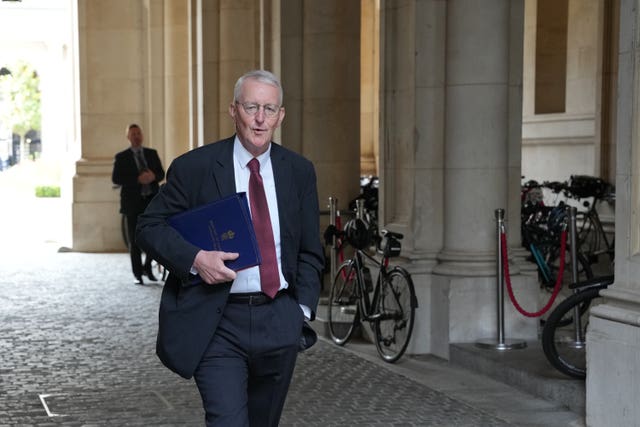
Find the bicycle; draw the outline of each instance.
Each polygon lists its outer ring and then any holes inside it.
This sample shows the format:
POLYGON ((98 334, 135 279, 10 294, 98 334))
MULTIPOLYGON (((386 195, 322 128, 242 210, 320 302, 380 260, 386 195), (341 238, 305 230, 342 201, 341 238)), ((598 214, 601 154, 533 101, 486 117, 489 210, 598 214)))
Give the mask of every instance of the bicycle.
MULTIPOLYGON (((573 260, 571 256, 571 245, 566 243, 564 255, 561 251, 562 245, 561 240, 566 237, 566 230, 568 222, 567 206, 561 201, 557 206, 546 206, 542 203, 530 204, 523 204, 522 211, 521 229, 523 246, 527 248, 531 254, 530 260, 536 264, 540 286, 542 290, 552 293, 550 307, 560 293, 566 293, 566 289, 573 281, 573 260), (564 264, 562 277, 558 277, 562 261, 564 264)), ((577 281, 590 280, 593 276, 592 269, 587 257, 579 249, 581 245, 577 245, 576 266, 577 281)), ((546 319, 542 317, 547 309, 539 313, 541 326, 545 325, 546 319)), ((568 325, 573 320, 569 317, 562 320, 568 325)), ((588 309, 588 305, 582 305, 581 314, 588 309)), ((536 183, 541 189, 543 186, 536 183)))
POLYGON ((584 175, 572 175, 568 181, 562 182, 546 182, 539 184, 534 181, 529 181, 523 184, 522 195, 522 208, 523 242, 530 240, 526 229, 532 227, 539 227, 541 218, 546 218, 546 212, 553 212, 554 207, 546 206, 543 201, 542 190, 548 190, 556 196, 554 203, 557 207, 567 205, 576 206, 577 244, 580 252, 585 258, 589 265, 596 266, 601 255, 608 255, 609 264, 603 273, 599 274, 605 276, 611 272, 615 256, 615 248, 614 239, 608 236, 597 209, 598 205, 604 202, 613 205, 615 201, 613 186, 600 178, 584 175), (531 194, 536 195, 535 190, 539 191, 539 197, 532 197, 531 194), (565 199, 558 201, 561 197, 565 199))
MULTIPOLYGON (((600 218, 597 208, 599 203, 605 202, 611 205, 615 204, 615 193, 612 185, 599 178, 583 175, 572 175, 566 190, 568 196, 580 201, 586 210, 578 211, 577 223, 579 224, 577 232, 581 252, 585 254, 592 265, 598 264, 601 255, 607 255, 608 263, 605 272, 608 273, 612 272, 615 258, 615 243, 613 238, 609 238, 600 218)), ((609 274, 601 274, 605 276, 609 274)))
MULTIPOLYGON (((564 203, 558 205, 553 207, 539 206, 523 211, 523 217, 521 224, 522 241, 523 245, 531 254, 530 260, 537 264, 539 281, 542 288, 553 289, 556 284, 559 267, 561 241, 563 233, 566 229, 568 217, 564 203)), ((593 277, 591 266, 587 256, 579 250, 576 258, 578 276, 587 279, 593 277)), ((561 283, 568 284, 572 282, 570 276, 572 272, 570 252, 570 243, 566 247, 565 259, 566 265, 561 283)))
POLYGON ((328 325, 332 340, 338 345, 345 345, 352 336, 354 331, 361 321, 370 322, 374 333, 376 349, 383 360, 390 363, 396 362, 406 351, 414 325, 415 311, 418 305, 411 276, 405 269, 399 266, 389 267, 389 259, 400 255, 402 234, 381 229, 381 236, 371 236, 366 224, 360 218, 355 218, 345 225, 345 233, 335 229, 336 235, 343 237, 355 250, 353 257, 344 262, 337 270, 330 290, 328 306, 328 325), (365 264, 365 259, 375 265, 379 273, 374 286, 371 277, 371 272, 365 264), (375 241, 376 251, 382 255, 380 260, 365 251, 372 239, 375 241))
POLYGON ((542 339, 543 351, 550 364, 561 372, 569 376, 580 379, 586 378, 586 334, 590 309, 598 302, 601 290, 606 288, 614 282, 614 275, 606 275, 571 284, 570 288, 574 290, 574 294, 562 301, 553 311, 548 318, 543 328, 542 339), (567 324, 566 320, 569 316, 573 320, 567 324), (589 310, 582 311, 583 306, 589 307, 589 310), (575 315, 579 310, 580 316, 575 315))

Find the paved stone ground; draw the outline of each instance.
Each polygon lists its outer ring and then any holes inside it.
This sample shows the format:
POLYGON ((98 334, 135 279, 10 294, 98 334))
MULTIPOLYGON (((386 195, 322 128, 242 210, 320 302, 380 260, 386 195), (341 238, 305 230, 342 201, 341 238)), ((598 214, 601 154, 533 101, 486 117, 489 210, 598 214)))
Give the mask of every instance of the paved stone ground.
MULTIPOLYGON (((193 382, 182 379, 161 366, 154 353, 158 301, 162 288, 161 284, 133 285, 127 254, 100 254, 56 253, 55 249, 44 247, 27 255, 27 251, 0 247, 0 426, 203 426, 203 414, 198 393, 193 382)), ((320 340, 316 346, 300 356, 282 420, 281 426, 504 426, 513 424, 478 405, 460 400, 451 394, 439 391, 370 359, 320 340)))

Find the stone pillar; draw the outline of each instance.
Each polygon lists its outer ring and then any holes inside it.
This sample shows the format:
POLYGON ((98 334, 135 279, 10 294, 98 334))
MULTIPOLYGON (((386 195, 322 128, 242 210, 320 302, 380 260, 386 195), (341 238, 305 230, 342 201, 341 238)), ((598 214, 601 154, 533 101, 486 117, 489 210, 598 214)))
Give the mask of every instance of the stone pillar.
MULTIPOLYGON (((164 98, 164 116, 161 123, 152 122, 154 129, 163 126, 164 157, 170 160, 194 148, 194 144, 191 129, 193 113, 192 104, 192 95, 195 89, 191 75, 192 63, 191 47, 192 43, 190 31, 192 22, 190 2, 171 0, 164 0, 164 51, 150 47, 150 56, 153 60, 162 54, 162 75, 152 68, 149 71, 154 79, 162 78, 164 98)), ((155 105, 150 105, 149 109, 153 111, 155 105)))
POLYGON ((442 0, 384 2, 381 20, 383 70, 380 77, 383 93, 381 105, 382 119, 380 158, 380 226, 404 233, 402 259, 398 259, 412 274, 419 304, 413 336, 407 351, 411 353, 430 353, 434 334, 432 321, 431 274, 438 253, 442 247, 443 223, 443 167, 444 119, 445 97, 444 93, 445 65, 444 61, 446 1, 442 0))
MULTIPOLYGON (((519 119, 511 114, 510 87, 514 80, 510 78, 511 31, 522 32, 522 2, 513 2, 520 11, 512 17, 512 2, 507 0, 482 1, 462 0, 447 3, 446 36, 446 100, 444 169, 444 248, 438 256, 440 263, 434 270, 434 300, 431 307, 442 307, 434 315, 434 326, 441 332, 439 342, 434 343, 433 353, 448 358, 448 343, 453 342, 471 342, 481 338, 496 337, 496 253, 497 239, 494 215, 495 209, 509 207, 509 163, 511 122, 519 119)), ((537 338, 536 320, 524 319, 515 313, 507 299, 505 307, 507 334, 517 333, 517 338, 537 338)), ((536 303, 536 289, 530 285, 526 293, 525 281, 514 267, 511 272, 515 292, 522 304, 530 307, 536 303)))
POLYGON ((341 209, 346 208, 348 201, 359 194, 360 152, 360 1, 328 0, 321 1, 304 0, 302 10, 302 50, 301 85, 302 93, 301 102, 302 114, 301 153, 314 162, 318 178, 319 199, 322 207, 330 196, 337 197, 341 209))
MULTIPOLYGON (((219 23, 219 10, 217 6, 218 1, 202 1, 202 28, 201 32, 202 42, 202 50, 201 54, 202 60, 202 91, 199 95, 202 99, 202 139, 201 144, 213 142, 230 135, 222 133, 220 122, 228 122, 228 112, 225 118, 220 110, 223 106, 218 103, 221 89, 219 83, 219 48, 220 44, 219 23)), ((228 98, 227 104, 232 101, 228 98)), ((228 132, 228 126, 224 128, 228 132)), ((225 94, 229 93, 227 88, 225 94)))
POLYGON ((640 200, 640 138, 637 125, 637 107, 640 102, 640 48, 638 35, 640 31, 640 14, 637 0, 620 0, 617 119, 616 129, 617 141, 617 155, 615 239, 616 243, 615 282, 609 289, 600 292, 605 301, 591 310, 587 337, 586 421, 588 426, 637 425, 640 418, 640 408, 638 404, 640 369, 638 358, 640 351, 640 216, 637 211, 640 200))
POLYGON ((79 1, 78 6, 81 145, 81 158, 76 164, 76 174, 73 180, 73 249, 80 251, 106 251, 125 250, 120 230, 119 190, 112 189, 111 174, 114 154, 128 147, 125 131, 129 123, 139 123, 146 133, 148 121, 144 113, 145 61, 146 49, 142 25, 143 15, 141 2, 120 2, 116 9, 109 2, 79 1))
MULTIPOLYGON (((522 177, 522 128, 523 106, 523 60, 525 37, 525 0, 510 1, 510 31, 509 50, 508 123, 508 182, 507 213, 506 222, 510 257, 522 274, 537 278, 537 268, 535 264, 527 260, 531 252, 522 247, 521 230, 521 200, 520 196, 522 177)), ((536 311, 537 307, 529 307, 529 311, 536 311)))
POLYGON ((190 96, 190 4, 178 0, 120 1, 115 8, 112 1, 78 1, 81 146, 81 158, 76 165, 76 174, 73 180, 73 249, 80 251, 115 251, 126 250, 120 232, 119 189, 112 189, 111 176, 114 154, 130 146, 124 133, 129 123, 139 123, 145 134, 145 145, 157 149, 166 169, 174 157, 186 151, 192 146, 190 130, 191 111, 190 96))
POLYGON ((362 175, 378 175, 379 122, 379 107, 380 41, 379 2, 375 0, 362 0, 361 5, 361 65, 360 70, 361 90, 360 111, 361 109, 360 128, 360 167, 362 175))
MULTIPOLYGON (((246 72, 260 67, 260 2, 246 2, 234 0, 218 0, 220 5, 219 20, 216 24, 218 29, 219 47, 218 67, 219 65, 217 97, 218 107, 218 120, 221 137, 227 137, 234 133, 234 125, 228 113, 229 105, 233 99, 233 88, 238 78, 246 72)), ((210 47, 216 50, 216 45, 210 47)))

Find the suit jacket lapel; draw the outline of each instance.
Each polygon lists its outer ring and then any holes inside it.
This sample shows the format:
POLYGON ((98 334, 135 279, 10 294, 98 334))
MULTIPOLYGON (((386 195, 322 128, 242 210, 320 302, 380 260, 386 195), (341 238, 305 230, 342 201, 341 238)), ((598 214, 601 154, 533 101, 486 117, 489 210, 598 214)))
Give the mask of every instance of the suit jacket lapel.
POLYGON ((293 190, 292 186, 294 181, 293 172, 291 168, 291 164, 285 160, 284 153, 278 144, 271 142, 271 160, 276 190, 278 207, 281 239, 286 235, 292 234, 288 228, 291 223, 287 215, 290 210, 290 196, 293 190))
POLYGON ((234 137, 233 137, 215 144, 221 144, 220 151, 213 151, 215 157, 212 161, 212 178, 218 191, 218 197, 224 197, 236 193, 234 168, 233 147, 234 137))

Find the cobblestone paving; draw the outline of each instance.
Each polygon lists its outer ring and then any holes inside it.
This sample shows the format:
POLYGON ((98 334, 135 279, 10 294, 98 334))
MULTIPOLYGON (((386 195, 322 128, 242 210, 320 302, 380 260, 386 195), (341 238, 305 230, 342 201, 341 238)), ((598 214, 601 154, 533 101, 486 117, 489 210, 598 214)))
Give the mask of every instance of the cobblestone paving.
MULTIPOLYGON (((28 256, 18 251, 0 251, 0 426, 202 426, 203 418, 199 395, 192 381, 183 380, 161 366, 154 353, 158 301, 162 287, 158 284, 134 286, 127 255, 63 253, 43 249, 28 256)), ((508 424, 493 416, 321 340, 317 345, 300 357, 281 423, 285 426, 499 426, 508 424)))

